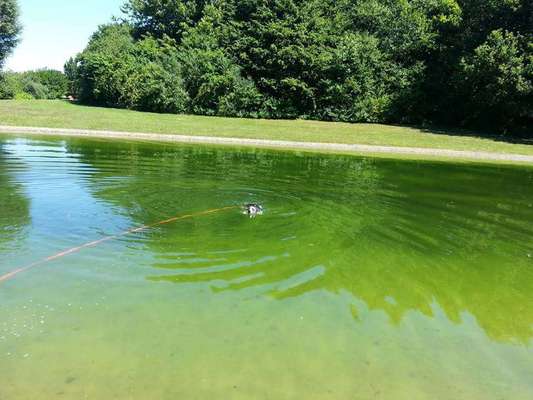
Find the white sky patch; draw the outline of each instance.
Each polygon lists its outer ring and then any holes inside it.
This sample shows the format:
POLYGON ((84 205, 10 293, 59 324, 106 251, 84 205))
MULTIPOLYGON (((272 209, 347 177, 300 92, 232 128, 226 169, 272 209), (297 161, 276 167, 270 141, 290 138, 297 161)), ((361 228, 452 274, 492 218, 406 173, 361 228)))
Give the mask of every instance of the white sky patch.
POLYGON ((124 0, 19 0, 23 30, 20 42, 6 62, 5 70, 22 71, 44 68, 63 70, 63 66, 66 61, 84 49, 91 35, 95 32, 99 25, 111 22, 113 15, 120 15, 120 7, 124 0))

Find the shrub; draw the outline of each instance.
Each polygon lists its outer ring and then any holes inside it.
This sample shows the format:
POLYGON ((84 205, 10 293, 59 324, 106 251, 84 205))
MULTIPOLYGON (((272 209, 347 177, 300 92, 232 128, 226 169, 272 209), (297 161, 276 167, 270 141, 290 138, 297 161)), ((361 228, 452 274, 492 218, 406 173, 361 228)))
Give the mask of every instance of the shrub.
POLYGON ((365 34, 348 34, 339 40, 337 47, 331 51, 325 64, 324 73, 325 79, 320 81, 321 91, 325 94, 320 98, 319 109, 320 116, 325 119, 345 121, 361 121, 376 122, 384 120, 390 107, 396 91, 395 82, 395 72, 399 70, 394 64, 379 48, 379 42, 375 37, 365 34))
POLYGON ((13 99, 17 93, 20 89, 17 87, 20 86, 17 78, 15 74, 11 73, 0 73, 0 99, 13 99))
POLYGON ((23 92, 30 95, 35 99, 49 99, 49 92, 47 87, 41 83, 37 81, 35 81, 28 77, 24 77, 22 80, 23 92))
POLYGON ((35 98, 30 94, 26 92, 19 92, 14 95, 14 99, 17 100, 34 100, 35 98))
POLYGON ((533 117, 531 113, 533 101, 533 44, 527 42, 524 37, 500 30, 496 30, 491 33, 485 42, 476 48, 473 54, 463 59, 461 63, 462 72, 461 77, 464 84, 468 120, 478 125, 495 125, 507 130, 520 128, 525 130, 529 121, 529 130, 533 124, 533 117))
POLYGON ((10 99, 14 98, 23 99, 54 99, 61 98, 66 94, 68 82, 65 76, 59 71, 45 69, 41 70, 23 72, 19 73, 11 72, 4 73, 0 78, 0 98, 5 99, 10 99))
POLYGON ((131 28, 126 24, 114 24, 101 27, 99 31, 93 36, 86 50, 77 57, 76 71, 69 71, 69 75, 75 74, 77 81, 78 94, 81 101, 96 104, 159 112, 184 112, 187 102, 187 95, 182 86, 181 71, 177 58, 177 50, 164 40, 158 40, 148 37, 135 43, 131 35, 131 28))
POLYGON ((39 69, 41 70, 31 71, 22 74, 23 76, 37 82, 42 85, 46 88, 46 98, 51 99, 58 99, 63 97, 67 94, 68 88, 68 80, 65 74, 60 71, 48 69, 39 69))

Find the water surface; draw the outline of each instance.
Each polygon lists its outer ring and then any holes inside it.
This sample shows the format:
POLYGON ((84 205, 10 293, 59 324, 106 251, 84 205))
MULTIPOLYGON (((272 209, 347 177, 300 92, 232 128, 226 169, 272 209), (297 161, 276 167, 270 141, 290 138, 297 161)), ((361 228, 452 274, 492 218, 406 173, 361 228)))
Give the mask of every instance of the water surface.
POLYGON ((392 399, 533 399, 533 168, 400 161, 342 156, 79 140, 28 139, 0 136, 0 275, 73 246, 173 216, 256 201, 265 205, 266 214, 251 220, 235 209, 180 221, 114 240, 31 269, 0 285, 0 399, 392 399))

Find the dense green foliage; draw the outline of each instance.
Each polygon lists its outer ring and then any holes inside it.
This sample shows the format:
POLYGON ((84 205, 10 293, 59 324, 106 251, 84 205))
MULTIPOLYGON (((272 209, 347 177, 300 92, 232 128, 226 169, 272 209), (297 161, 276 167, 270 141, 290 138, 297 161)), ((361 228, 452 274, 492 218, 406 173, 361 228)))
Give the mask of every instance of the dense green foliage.
POLYGON ((149 36, 138 41, 134 41, 131 35, 131 31, 128 25, 109 25, 101 28, 99 32, 93 36, 91 42, 85 52, 79 56, 75 65, 73 60, 67 63, 67 73, 74 81, 74 85, 81 101, 95 103, 104 105, 162 112, 184 112, 187 99, 187 94, 183 88, 181 77, 181 70, 174 47, 162 40, 157 40, 149 36))
POLYGON ((124 6, 128 20, 101 27, 93 36, 87 48, 66 66, 73 93, 86 103, 163 112, 188 112, 197 114, 278 118, 302 118, 352 122, 435 123, 457 126, 475 126, 510 132, 526 132, 533 121, 533 6, 530 0, 173 0, 128 0, 124 6))
POLYGON ((0 70, 5 62, 5 60, 17 43, 21 29, 18 18, 19 14, 18 6, 16 0, 0 0, 0 70))
POLYGON ((29 71, 21 73, 8 72, 4 73, 0 82, 0 99, 56 99, 64 97, 68 93, 69 82, 66 76, 62 72, 48 69, 43 69, 35 71, 29 71))

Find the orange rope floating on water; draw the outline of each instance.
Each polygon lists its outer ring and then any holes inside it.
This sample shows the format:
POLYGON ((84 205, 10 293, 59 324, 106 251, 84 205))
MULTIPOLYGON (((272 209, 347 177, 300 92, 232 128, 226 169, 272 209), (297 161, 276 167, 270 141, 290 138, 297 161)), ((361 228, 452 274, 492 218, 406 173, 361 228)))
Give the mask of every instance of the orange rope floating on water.
POLYGON ((228 206, 223 208, 212 209, 195 213, 178 216, 154 223, 127 230, 118 234, 104 237, 100 239, 71 248, 21 268, 16 269, 10 272, 0 276, 0 283, 4 282, 13 278, 19 274, 28 270, 57 259, 80 251, 84 249, 94 247, 102 243, 130 234, 139 232, 162 225, 185 219, 211 214, 237 208, 237 206, 228 206))

